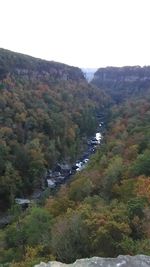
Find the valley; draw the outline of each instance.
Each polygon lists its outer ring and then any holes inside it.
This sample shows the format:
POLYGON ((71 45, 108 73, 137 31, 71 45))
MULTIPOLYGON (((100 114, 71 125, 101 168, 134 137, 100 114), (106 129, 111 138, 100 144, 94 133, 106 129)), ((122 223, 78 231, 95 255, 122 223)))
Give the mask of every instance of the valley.
POLYGON ((11 222, 3 223, 5 227, 0 230, 0 261, 4 266, 17 267, 31 267, 42 261, 56 260, 67 263, 73 263, 76 259, 96 256, 113 258, 119 255, 132 255, 141 254, 150 255, 150 227, 149 223, 150 203, 150 88, 150 76, 149 67, 118 67, 99 68, 95 73, 91 82, 87 82, 81 70, 64 64, 37 59, 2 49, 0 53, 0 183, 0 204, 1 214, 7 212, 11 217, 11 222))

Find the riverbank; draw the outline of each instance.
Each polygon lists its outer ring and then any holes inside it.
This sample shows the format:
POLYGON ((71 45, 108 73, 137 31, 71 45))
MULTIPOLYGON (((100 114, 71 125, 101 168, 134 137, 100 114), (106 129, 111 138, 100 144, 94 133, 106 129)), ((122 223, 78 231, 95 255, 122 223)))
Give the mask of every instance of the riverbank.
MULTIPOLYGON (((23 210, 24 210, 30 206, 28 205, 35 203, 40 204, 44 203, 42 202, 51 195, 55 195, 63 184, 66 184, 71 182, 75 174, 81 171, 87 167, 91 156, 95 153, 97 149, 99 149, 103 141, 104 130, 105 130, 104 116, 99 114, 97 117, 98 121, 98 125, 96 130, 92 137, 91 138, 87 140, 87 147, 83 154, 71 165, 66 162, 62 163, 58 163, 52 170, 48 169, 46 172, 44 179, 44 189, 39 189, 33 192, 33 194, 26 198, 16 198, 15 201, 21 208, 23 210)), ((0 219, 0 228, 2 228, 10 224, 13 219, 13 215, 10 215, 10 212, 8 212, 4 214, 1 214, 0 219)))

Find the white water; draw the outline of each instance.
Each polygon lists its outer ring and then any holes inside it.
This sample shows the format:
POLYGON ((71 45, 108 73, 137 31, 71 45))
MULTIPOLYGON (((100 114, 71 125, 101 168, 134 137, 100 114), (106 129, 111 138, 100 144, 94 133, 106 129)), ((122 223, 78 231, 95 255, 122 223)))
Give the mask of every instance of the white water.
POLYGON ((100 144, 100 142, 102 138, 102 136, 100 132, 97 132, 96 135, 96 137, 95 137, 99 144, 100 144))

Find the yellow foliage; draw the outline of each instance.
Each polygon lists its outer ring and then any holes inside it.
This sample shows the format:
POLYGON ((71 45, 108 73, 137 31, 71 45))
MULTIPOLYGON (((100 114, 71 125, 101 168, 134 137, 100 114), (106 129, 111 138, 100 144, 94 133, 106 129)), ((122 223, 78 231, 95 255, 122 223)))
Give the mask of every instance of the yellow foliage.
POLYGON ((137 196, 146 198, 150 204, 150 177, 146 177, 143 175, 142 175, 138 177, 135 189, 135 194, 136 192, 137 196))

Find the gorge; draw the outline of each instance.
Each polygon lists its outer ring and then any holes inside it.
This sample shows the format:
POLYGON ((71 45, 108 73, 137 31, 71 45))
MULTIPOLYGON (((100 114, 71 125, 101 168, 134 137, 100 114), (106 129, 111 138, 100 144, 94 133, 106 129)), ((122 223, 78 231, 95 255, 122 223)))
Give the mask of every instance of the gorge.
MULTIPOLYGON (((97 69, 91 82, 87 82, 82 71, 78 68, 59 63, 45 61, 5 50, 0 49, 0 210, 1 214, 7 211, 14 216, 12 223, 5 228, 0 230, 0 261, 3 266, 20 267, 30 267, 40 263, 56 260, 60 262, 71 263, 78 259, 85 258, 85 260, 78 261, 73 265, 93 266, 96 259, 98 266, 129 266, 149 265, 149 256, 133 256, 139 254, 150 255, 150 227, 149 223, 150 205, 150 105, 150 67, 125 67, 121 68, 111 67, 97 69), (62 168, 66 163, 79 169, 67 184, 63 184, 55 195, 47 195, 37 204, 31 204, 23 213, 19 205, 15 205, 15 198, 23 198, 43 187, 43 179, 45 172, 49 170, 48 176, 52 176, 50 170, 62 168), (99 139, 103 123, 102 114, 107 117, 103 142, 94 152, 91 157, 86 154, 86 145, 93 149, 98 142, 93 135, 97 134, 99 139), (82 169, 81 162, 88 160, 86 167, 82 169), (96 256, 101 258, 86 260, 87 258, 96 256), (134 257, 126 256, 117 256, 120 255, 131 255, 134 257), (97 132, 97 124, 99 124, 99 128, 97 132), (116 259, 107 259, 119 257, 116 259)), ((54 263, 43 264, 40 266, 50 266, 54 263)))

